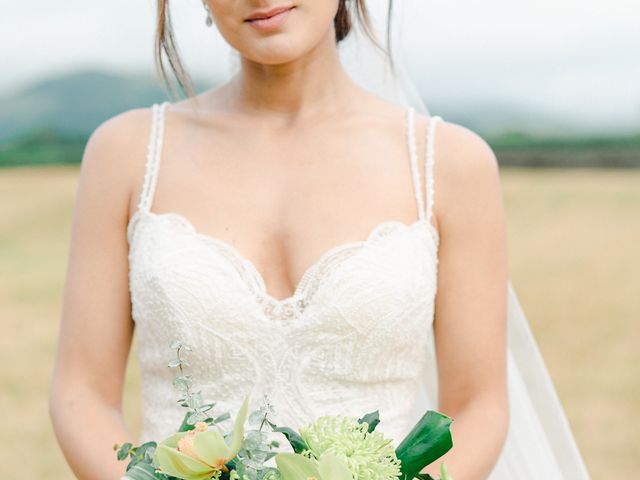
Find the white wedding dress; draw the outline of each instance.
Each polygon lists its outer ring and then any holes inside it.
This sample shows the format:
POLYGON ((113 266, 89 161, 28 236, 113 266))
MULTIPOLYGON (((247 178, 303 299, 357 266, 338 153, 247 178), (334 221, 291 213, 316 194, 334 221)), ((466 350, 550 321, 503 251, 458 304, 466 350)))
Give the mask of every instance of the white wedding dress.
MULTIPOLYGON (((153 212, 152 205, 161 159, 165 104, 153 106, 155 118, 144 184, 138 208, 128 226, 131 300, 142 379, 143 440, 165 438, 177 428, 185 411, 177 405, 171 380, 175 372, 165 365, 174 353, 168 348, 173 339, 180 339, 194 348, 189 369, 207 400, 217 401, 220 409, 235 412, 248 390, 257 404, 267 392, 276 409, 275 422, 295 428, 324 414, 341 413, 357 416, 380 409, 382 431, 399 442, 410 428, 411 412, 430 352, 428 341, 432 333, 437 270, 438 232, 430 221, 433 201, 433 186, 423 194, 418 174, 413 109, 407 109, 408 140, 407 161, 411 162, 414 179, 407 178, 407 191, 414 187, 420 215, 412 224, 389 220, 374 227, 366 240, 342 244, 330 249, 306 270, 293 295, 280 301, 266 292, 264 279, 252 263, 228 243, 198 232, 182 214, 153 212)), ((426 157, 428 181, 432 179, 433 154, 426 157)), ((437 116, 432 118, 429 139, 431 145, 437 116)))
MULTIPOLYGON (((435 383, 435 356, 433 338, 434 303, 437 282, 439 234, 431 222, 434 199, 433 165, 437 158, 433 135, 440 116, 430 116, 425 152, 416 152, 414 109, 407 107, 406 124, 407 157, 413 177, 407 179, 407 194, 414 195, 420 215, 410 224, 392 220, 376 225, 365 240, 334 246, 307 269, 291 297, 279 301, 266 291, 264 279, 254 265, 230 244, 197 231, 187 218, 175 212, 154 212, 152 205, 161 163, 165 112, 169 103, 153 104, 153 118, 145 173, 139 205, 128 226, 129 258, 129 283, 141 373, 142 427, 139 442, 164 439, 176 430, 185 412, 176 402, 177 394, 171 385, 175 371, 166 367, 174 352, 168 346, 177 338, 193 347, 189 370, 206 401, 217 401, 216 411, 236 412, 246 393, 251 393, 254 407, 267 392, 276 409, 275 423, 295 428, 324 414, 346 414, 356 416, 375 410, 380 410, 380 430, 398 443, 427 408, 437 409, 431 385, 435 383), (419 178, 418 162, 425 162, 426 179, 419 178)), ((557 452, 533 413, 523 390, 510 390, 513 422, 509 440, 490 478, 494 480, 564 479, 581 480, 588 477, 580 458, 568 467, 560 465, 558 454, 576 456, 573 443, 565 442, 566 451, 557 452)), ((510 355, 510 388, 518 382, 510 355)))

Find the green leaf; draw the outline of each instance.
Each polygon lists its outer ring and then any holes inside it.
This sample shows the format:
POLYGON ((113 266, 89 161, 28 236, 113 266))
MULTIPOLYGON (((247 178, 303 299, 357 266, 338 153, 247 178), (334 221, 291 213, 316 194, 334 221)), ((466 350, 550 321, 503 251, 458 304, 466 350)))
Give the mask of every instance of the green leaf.
POLYGON ((182 364, 182 361, 179 359, 173 359, 168 363, 168 367, 171 368, 175 368, 182 364))
POLYGON ((131 449, 132 445, 132 443, 128 442, 123 444, 117 452, 117 459, 120 461, 126 459, 131 449))
POLYGON ((148 464, 144 463, 139 463, 126 472, 126 474, 121 478, 129 480, 154 480, 163 477, 156 476, 156 469, 152 466, 148 464))
POLYGON ((411 479, 415 478, 423 468, 444 455, 453 446, 450 427, 453 419, 436 411, 428 410, 416 424, 396 450, 396 455, 401 461, 401 468, 402 476, 411 479))
POLYGON ((138 458, 143 461, 146 460, 150 461, 153 450, 157 447, 157 443, 154 441, 149 441, 135 448, 135 454, 136 458, 138 458))
POLYGON ((309 448, 305 441, 297 432, 292 429, 288 427, 277 427, 271 423, 273 431, 283 433, 291 445, 295 453, 299 453, 309 448))
POLYGON ((265 462, 269 460, 279 453, 279 452, 274 451, 270 451, 268 452, 264 452, 263 454, 265 458, 265 462))
POLYGON ((379 411, 377 409, 376 411, 365 414, 362 418, 358 419, 358 423, 366 422, 368 425, 368 432, 370 433, 374 431, 380 421, 379 415, 379 411))
MULTIPOLYGON (((186 412, 184 416, 181 424, 178 430, 178 432, 183 432, 187 431, 192 430, 196 427, 195 426, 188 423, 189 418, 192 412, 188 411, 189 412, 186 412)), ((182 405, 185 406, 187 405, 182 405)))
POLYGON ((231 416, 229 412, 226 412, 214 418, 210 419, 211 420, 207 422, 210 423, 216 424, 231 418, 231 416))

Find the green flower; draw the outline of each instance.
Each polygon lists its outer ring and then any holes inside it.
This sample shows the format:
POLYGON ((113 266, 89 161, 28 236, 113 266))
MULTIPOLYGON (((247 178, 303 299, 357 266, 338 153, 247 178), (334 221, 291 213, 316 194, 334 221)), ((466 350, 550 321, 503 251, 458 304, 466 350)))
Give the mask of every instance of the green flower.
POLYGON ((226 464, 235 457, 242 446, 244 434, 244 424, 247 413, 249 397, 246 397, 238 413, 234 426, 231 445, 227 445, 223 436, 217 429, 207 430, 208 425, 204 422, 198 422, 195 429, 189 431, 176 433, 159 444, 154 453, 154 463, 159 466, 160 472, 184 480, 207 480, 213 478, 219 478, 222 472, 228 471, 226 464))
POLYGON ((344 460, 354 480, 396 480, 400 475, 400 461, 397 457, 391 439, 385 439, 381 432, 368 432, 368 426, 366 422, 358 423, 357 418, 339 416, 323 416, 306 426, 300 428, 300 434, 309 448, 303 454, 319 459, 328 452, 344 460))
POLYGON ((342 459, 331 453, 324 453, 317 462, 300 454, 290 453, 280 453, 275 456, 276 463, 282 480, 352 480, 352 475, 343 459, 342 459))

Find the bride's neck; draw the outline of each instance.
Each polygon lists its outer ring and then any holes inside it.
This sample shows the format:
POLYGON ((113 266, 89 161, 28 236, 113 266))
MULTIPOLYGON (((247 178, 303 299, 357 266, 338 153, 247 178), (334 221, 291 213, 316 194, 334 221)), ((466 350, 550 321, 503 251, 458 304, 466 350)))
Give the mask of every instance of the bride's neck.
POLYGON ((342 67, 336 46, 331 36, 326 38, 304 55, 286 63, 271 65, 257 63, 242 56, 240 72, 230 81, 227 99, 243 110, 249 110, 255 114, 275 115, 290 118, 312 110, 325 110, 338 108, 342 100, 347 101, 354 93, 355 85, 342 67))

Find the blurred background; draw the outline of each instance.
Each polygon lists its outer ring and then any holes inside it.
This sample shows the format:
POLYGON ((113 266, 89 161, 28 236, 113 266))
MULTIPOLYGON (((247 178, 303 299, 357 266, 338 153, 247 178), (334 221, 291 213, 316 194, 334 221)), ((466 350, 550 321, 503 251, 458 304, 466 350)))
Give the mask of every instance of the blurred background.
MULTIPOLYGON (((564 0, 457 2, 425 0, 407 21, 404 50, 410 70, 431 112, 475 130, 490 143, 500 162, 508 225, 510 276, 549 369, 585 460, 594 478, 636 479, 640 470, 640 112, 640 4, 631 0, 564 0)), ((151 105, 166 98, 153 67, 154 1, 113 0, 109 2, 0 0, 0 56, 4 70, 0 78, 0 317, 5 334, 0 336, 2 435, 0 474, 25 477, 73 478, 56 443, 47 412, 47 392, 58 330, 72 214, 82 152, 89 134, 105 119, 131 108, 151 105)), ((200 0, 172 4, 179 48, 199 91, 217 86, 230 65, 229 50, 214 28, 207 29, 200 0)), ((139 432, 138 377, 134 342, 125 394, 125 416, 133 432, 139 432)), ((384 8, 385 1, 370 0, 371 8, 384 8)))

